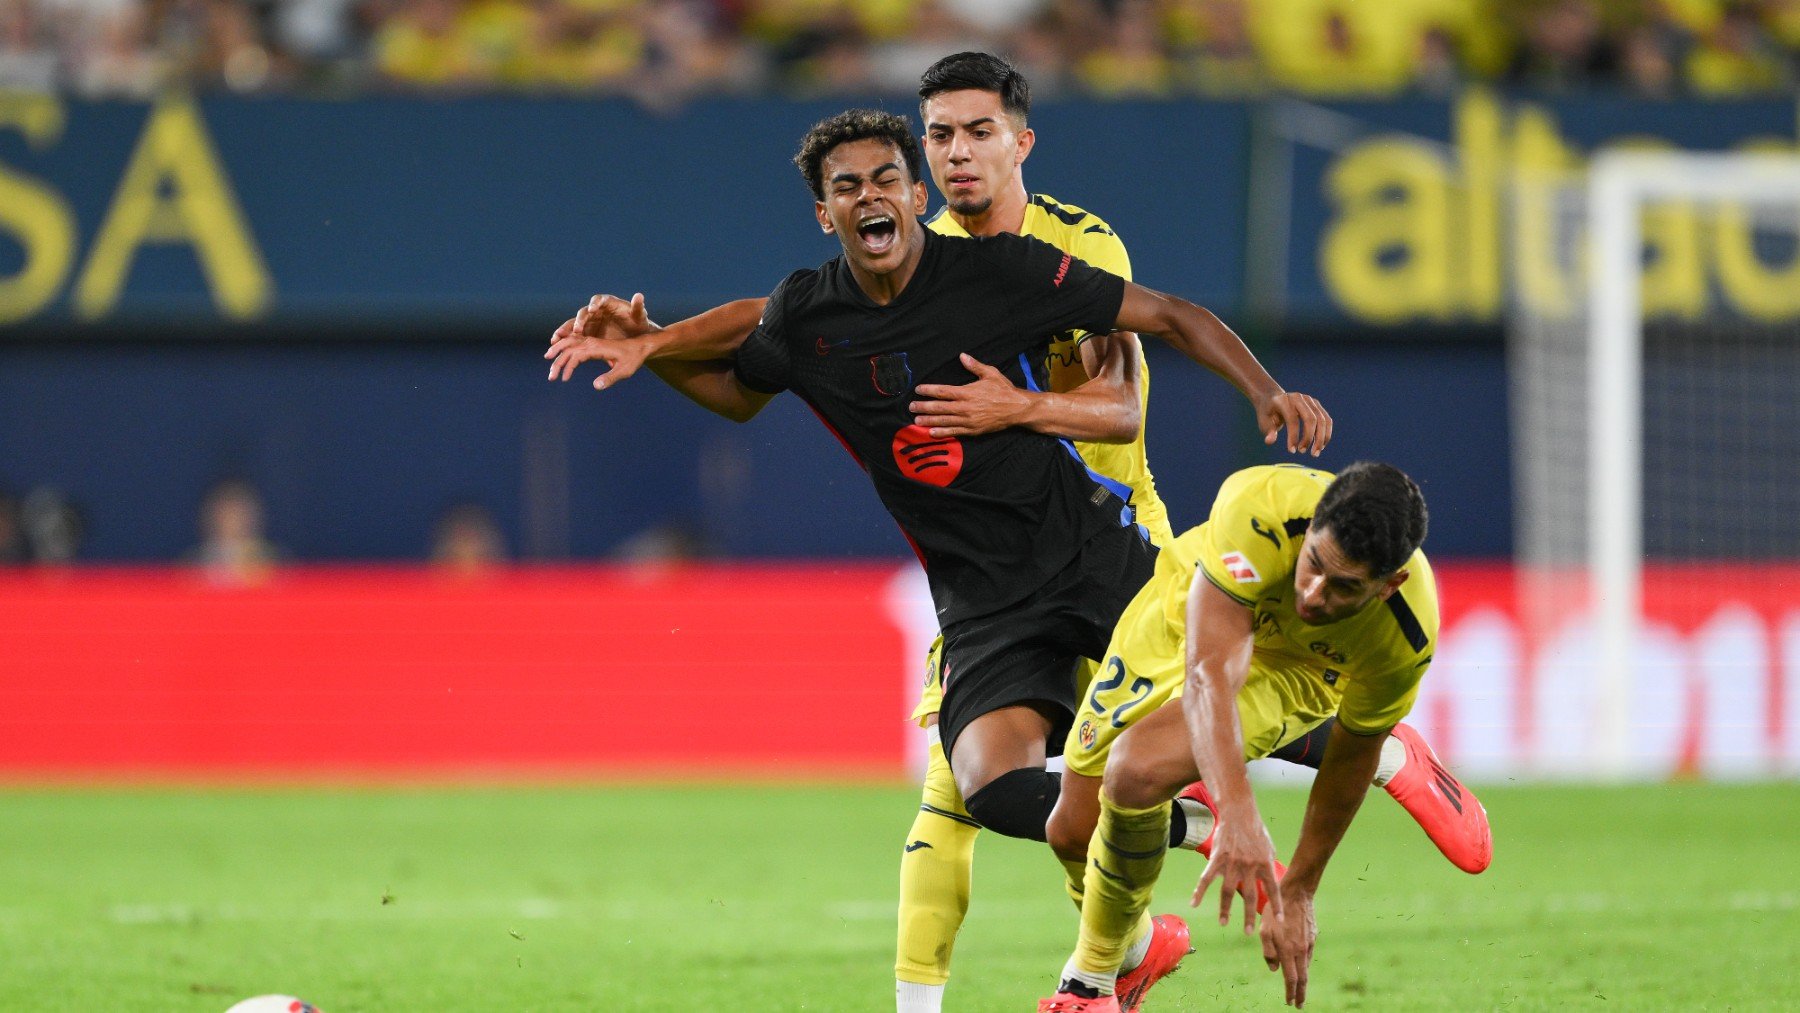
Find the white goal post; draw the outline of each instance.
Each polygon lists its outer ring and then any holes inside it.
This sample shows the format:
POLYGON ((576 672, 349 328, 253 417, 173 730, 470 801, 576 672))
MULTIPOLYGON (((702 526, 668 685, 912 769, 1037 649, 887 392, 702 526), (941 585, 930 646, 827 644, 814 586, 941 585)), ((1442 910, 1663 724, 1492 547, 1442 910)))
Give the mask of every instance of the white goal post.
POLYGON ((1634 654, 1640 639, 1644 550, 1644 411, 1643 212, 1658 200, 1742 204, 1762 202, 1800 207, 1800 156, 1772 154, 1723 154, 1656 151, 1609 151, 1597 155, 1590 168, 1586 186, 1588 279, 1586 304, 1589 351, 1587 378, 1587 550, 1595 644, 1595 744, 1600 775, 1621 776, 1629 770, 1634 654))

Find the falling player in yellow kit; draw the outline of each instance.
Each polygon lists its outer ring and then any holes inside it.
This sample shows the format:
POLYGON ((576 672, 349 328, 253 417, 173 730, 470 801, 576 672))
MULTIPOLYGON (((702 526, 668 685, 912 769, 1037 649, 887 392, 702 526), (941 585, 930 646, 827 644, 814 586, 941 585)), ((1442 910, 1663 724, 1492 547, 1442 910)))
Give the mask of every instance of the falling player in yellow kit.
POLYGON ((1222 486, 1207 521, 1162 549, 1154 575, 1121 615, 1108 651, 1107 667, 1149 689, 1139 704, 1150 712, 1118 736, 1105 767, 1099 823, 1090 844, 1079 942, 1053 997, 1040 1002, 1040 1013, 1111 1013, 1135 1006, 1139 995, 1114 995, 1121 959, 1144 932, 1144 914, 1165 854, 1171 800, 1182 786, 1203 777, 1220 817, 1208 865, 1195 892, 1196 904, 1215 878, 1221 885, 1220 923, 1225 924, 1234 895, 1244 902, 1246 932, 1255 924, 1258 892, 1272 896, 1262 930, 1265 961, 1284 974, 1288 1002, 1303 1003, 1314 935, 1313 898, 1326 864, 1381 766, 1385 741, 1411 708, 1434 651, 1438 627, 1437 589, 1421 545, 1427 522, 1424 500, 1412 480, 1390 465, 1358 463, 1337 476, 1297 465, 1258 466, 1235 473, 1222 486), (1336 717, 1290 869, 1282 878, 1245 773, 1245 762, 1265 756, 1336 717))

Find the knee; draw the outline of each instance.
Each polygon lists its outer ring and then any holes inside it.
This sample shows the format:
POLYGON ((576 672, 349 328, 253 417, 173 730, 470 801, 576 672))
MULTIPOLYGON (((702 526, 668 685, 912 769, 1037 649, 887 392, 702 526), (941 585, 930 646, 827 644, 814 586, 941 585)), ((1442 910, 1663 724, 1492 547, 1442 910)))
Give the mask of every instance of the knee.
POLYGON ((968 814, 984 827, 1010 837, 1041 841, 1045 839, 1047 821, 1056 800, 1058 785, 1056 775, 1038 768, 1020 768, 1003 773, 964 796, 968 814))
MULTIPOLYGON (((1160 763, 1156 757, 1141 750, 1116 747, 1108 762, 1103 783, 1103 789, 1107 798, 1116 806, 1129 809, 1146 809, 1170 800, 1182 784, 1168 785, 1167 764, 1160 763)), ((1119 746, 1126 745, 1122 739, 1119 746)))
POLYGON ((1060 804, 1053 812, 1046 826, 1047 840, 1059 859, 1070 862, 1085 862, 1089 843, 1093 829, 1093 824, 1060 804))

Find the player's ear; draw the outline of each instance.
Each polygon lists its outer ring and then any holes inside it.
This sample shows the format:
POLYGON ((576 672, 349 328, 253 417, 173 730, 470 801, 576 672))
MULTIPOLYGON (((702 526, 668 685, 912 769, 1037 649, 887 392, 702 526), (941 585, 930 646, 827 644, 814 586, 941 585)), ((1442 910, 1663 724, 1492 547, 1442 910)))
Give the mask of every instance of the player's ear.
POLYGON ((1407 580, 1411 574, 1409 570, 1402 568, 1387 578, 1378 594, 1379 599, 1385 600, 1398 590, 1407 580))
POLYGON ((1016 144, 1015 165, 1021 165, 1028 157, 1035 144, 1035 132, 1028 127, 1016 133, 1016 144))
POLYGON ((913 186, 913 213, 915 217, 923 215, 927 209, 929 201, 929 193, 924 181, 914 181, 913 186))
POLYGON ((835 230, 830 220, 826 204, 822 201, 815 201, 815 215, 824 233, 832 234, 835 230))

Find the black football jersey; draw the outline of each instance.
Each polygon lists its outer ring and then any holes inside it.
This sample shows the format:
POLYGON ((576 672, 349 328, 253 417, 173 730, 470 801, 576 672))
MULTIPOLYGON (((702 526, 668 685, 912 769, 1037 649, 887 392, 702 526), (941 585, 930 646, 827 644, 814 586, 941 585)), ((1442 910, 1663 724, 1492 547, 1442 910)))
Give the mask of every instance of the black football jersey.
POLYGON ((908 410, 916 384, 964 384, 974 379, 958 359, 964 352, 1001 370, 1016 386, 1041 389, 1047 341, 1069 329, 1110 332, 1122 303, 1125 282, 1036 239, 1011 235, 975 239, 944 237, 926 231, 923 257, 905 289, 889 305, 877 305, 860 289, 843 257, 787 277, 768 299, 761 323, 736 353, 737 376, 745 386, 767 393, 791 390, 810 404, 859 459, 887 509, 916 548, 929 578, 941 625, 998 611, 1026 597, 1069 563, 1084 542, 1102 530, 1132 523, 1124 498, 1086 468, 1070 443, 1019 428, 968 438, 932 438, 908 410))

